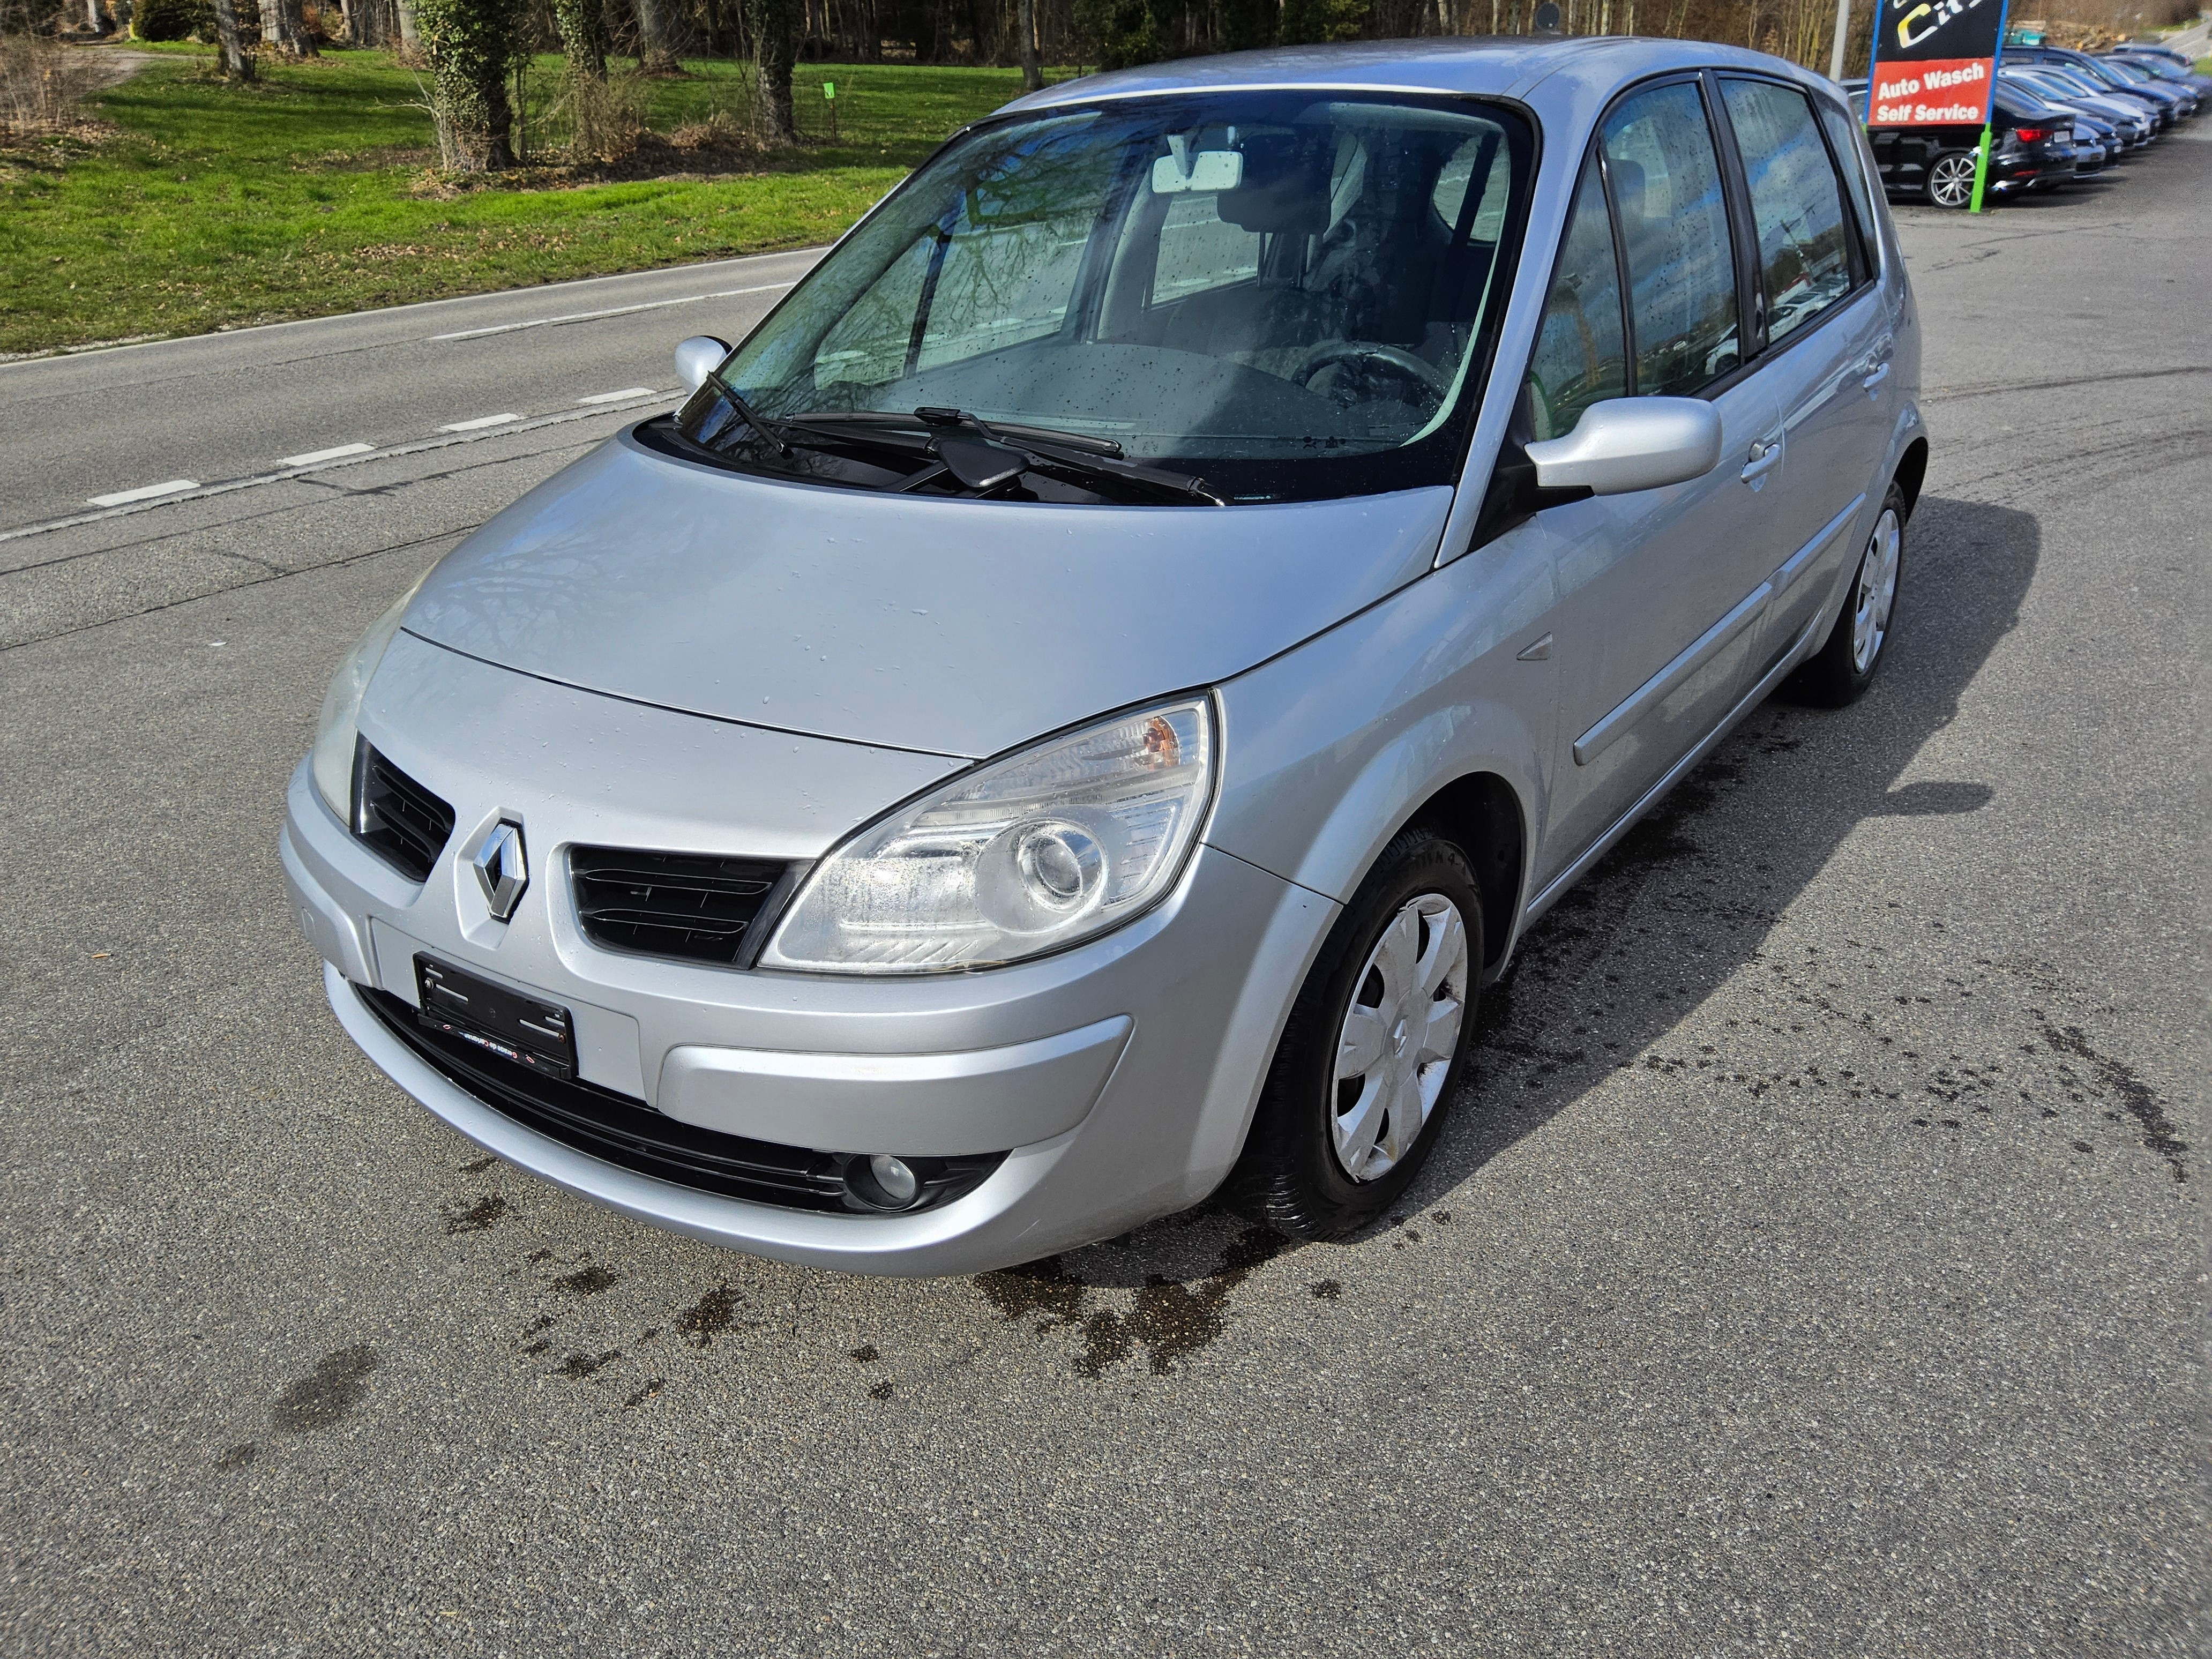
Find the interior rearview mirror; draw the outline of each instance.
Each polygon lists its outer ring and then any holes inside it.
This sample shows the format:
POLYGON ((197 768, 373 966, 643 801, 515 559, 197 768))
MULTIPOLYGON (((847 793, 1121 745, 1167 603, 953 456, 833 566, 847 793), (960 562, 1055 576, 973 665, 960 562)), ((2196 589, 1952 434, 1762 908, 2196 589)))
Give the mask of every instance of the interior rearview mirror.
POLYGON ((731 351, 728 343, 712 336, 697 336, 684 339, 675 349, 675 362, 681 380, 687 391, 696 391, 731 351))
POLYGON ((1218 192, 1235 190, 1242 181, 1243 167, 1243 154, 1233 150, 1202 150, 1191 153, 1180 136, 1169 139, 1173 154, 1156 159, 1151 174, 1151 189, 1155 195, 1194 191, 1218 192))
POLYGON ((1599 495, 1628 493, 1685 482, 1705 474, 1719 463, 1723 439, 1721 418, 1712 405, 1698 398, 1640 397, 1605 400, 1588 406, 1573 430, 1563 437, 1529 443, 1525 447, 1540 490, 1586 490, 1599 495))

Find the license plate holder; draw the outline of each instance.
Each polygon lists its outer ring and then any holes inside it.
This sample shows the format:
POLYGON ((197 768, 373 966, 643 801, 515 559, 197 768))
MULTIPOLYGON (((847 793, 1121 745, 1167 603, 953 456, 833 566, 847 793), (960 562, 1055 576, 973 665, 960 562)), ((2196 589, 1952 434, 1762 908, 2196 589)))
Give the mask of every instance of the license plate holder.
POLYGON ((504 988, 423 953, 414 957, 419 1000, 418 1022, 427 1029, 452 1036, 538 1073, 564 1081, 574 1079, 576 1061, 573 1023, 565 1007, 504 988))

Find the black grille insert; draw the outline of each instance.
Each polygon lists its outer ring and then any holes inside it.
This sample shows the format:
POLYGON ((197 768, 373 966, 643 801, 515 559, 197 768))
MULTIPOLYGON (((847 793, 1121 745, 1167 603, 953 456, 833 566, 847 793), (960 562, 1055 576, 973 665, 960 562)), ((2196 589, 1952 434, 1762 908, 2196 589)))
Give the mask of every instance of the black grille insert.
MULTIPOLYGON (((356 985, 354 988, 381 1024, 420 1058, 475 1099, 528 1128, 603 1161, 684 1186, 750 1200, 817 1211, 867 1212, 871 1208, 850 1195, 842 1173, 854 1155, 787 1146, 703 1129, 664 1116, 639 1100, 580 1079, 565 1080, 528 1070, 420 1023, 416 1008, 387 992, 356 985)), ((933 1208, 967 1194, 1004 1160, 1004 1152, 960 1158, 908 1159, 921 1179, 921 1195, 908 1212, 933 1208)))
POLYGON ((353 787, 353 830, 357 837, 415 882, 424 882, 453 833, 455 819, 454 808, 393 764, 363 738, 357 738, 353 787))
POLYGON ((651 955, 727 964, 737 961, 748 943, 747 935, 786 871, 783 864, 720 856, 577 846, 569 851, 569 866, 582 932, 596 944, 651 955))

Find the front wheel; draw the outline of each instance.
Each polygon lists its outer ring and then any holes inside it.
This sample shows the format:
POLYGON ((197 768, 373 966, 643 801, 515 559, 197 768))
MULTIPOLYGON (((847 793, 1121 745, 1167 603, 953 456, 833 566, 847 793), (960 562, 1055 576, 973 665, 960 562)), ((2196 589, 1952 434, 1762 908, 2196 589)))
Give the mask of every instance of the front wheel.
POLYGON ((1242 1155, 1223 1194, 1233 1208, 1288 1237, 1306 1239, 1336 1237, 1370 1223, 1401 1196, 1430 1153, 1466 1065, 1483 952, 1482 922, 1473 870, 1464 852, 1431 830, 1404 830, 1389 843, 1339 919, 1292 1007, 1242 1155))
POLYGON ((1929 202, 1943 209, 1964 209, 1971 204, 1977 161, 1972 151, 1950 151, 1940 155, 1929 170, 1926 188, 1929 202))

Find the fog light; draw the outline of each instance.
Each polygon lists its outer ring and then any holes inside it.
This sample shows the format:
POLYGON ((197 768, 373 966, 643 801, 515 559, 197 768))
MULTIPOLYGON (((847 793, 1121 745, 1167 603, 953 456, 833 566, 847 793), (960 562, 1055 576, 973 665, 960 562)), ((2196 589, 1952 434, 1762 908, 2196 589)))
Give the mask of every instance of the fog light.
POLYGON ((919 1195, 921 1185, 919 1177, 906 1162, 894 1156, 878 1154, 871 1157, 868 1162, 869 1171, 883 1198, 893 1207, 903 1208, 912 1204, 919 1195))

